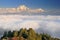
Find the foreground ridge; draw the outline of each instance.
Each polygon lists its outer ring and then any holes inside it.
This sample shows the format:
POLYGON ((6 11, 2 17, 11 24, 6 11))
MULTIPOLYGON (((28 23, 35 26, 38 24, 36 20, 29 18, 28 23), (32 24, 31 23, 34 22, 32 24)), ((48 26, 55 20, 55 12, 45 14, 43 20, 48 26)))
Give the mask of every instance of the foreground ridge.
POLYGON ((16 31, 16 30, 12 32, 10 31, 6 32, 6 30, 1 38, 1 40, 60 40, 60 39, 51 37, 50 35, 46 34, 42 33, 44 34, 39 34, 35 32, 32 28, 27 29, 29 30, 25 29, 21 28, 23 29, 21 29, 18 31, 16 31))

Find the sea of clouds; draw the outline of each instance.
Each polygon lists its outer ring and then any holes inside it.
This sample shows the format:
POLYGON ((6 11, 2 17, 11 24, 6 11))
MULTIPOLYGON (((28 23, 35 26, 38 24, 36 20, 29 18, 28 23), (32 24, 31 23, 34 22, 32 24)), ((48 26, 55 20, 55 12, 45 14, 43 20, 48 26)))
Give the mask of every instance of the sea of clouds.
POLYGON ((20 30, 22 28, 28 28, 26 29, 32 28, 39 33, 44 33, 42 32, 47 33, 55 37, 60 37, 59 33, 60 35, 60 16, 49 16, 51 15, 45 16, 43 15, 39 16, 28 16, 24 15, 26 16, 20 15, 0 15, 0 35, 2 35, 5 30, 8 31, 9 30, 13 31, 14 30, 20 30))

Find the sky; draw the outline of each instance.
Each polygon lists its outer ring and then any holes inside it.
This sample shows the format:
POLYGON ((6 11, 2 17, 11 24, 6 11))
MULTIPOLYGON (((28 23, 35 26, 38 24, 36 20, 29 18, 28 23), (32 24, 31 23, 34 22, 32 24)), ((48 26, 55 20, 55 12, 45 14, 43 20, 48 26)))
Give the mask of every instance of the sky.
POLYGON ((33 1, 29 0, 0 0, 0 7, 16 7, 20 5, 26 5, 30 7, 37 8, 37 7, 41 8, 39 7, 46 8, 58 8, 59 10, 60 6, 59 3, 60 5, 60 0, 31 0, 33 1))
POLYGON ((0 0, 0 35, 2 36, 4 31, 8 31, 9 30, 13 31, 14 30, 18 30, 22 28, 28 28, 26 29, 33 28, 36 32, 40 33, 44 33, 42 32, 47 33, 54 37, 60 38, 60 30, 59 32, 60 28, 60 0, 0 0))
MULTIPOLYGON (((25 9, 26 7, 30 9, 31 12, 31 8, 33 12, 36 8, 37 9, 41 9, 45 11, 41 13, 41 12, 34 14, 35 12, 34 11, 32 15, 35 14, 33 15, 60 15, 60 0, 31 0, 33 1, 29 0, 0 0, 0 13, 3 13, 1 14, 6 13, 7 10, 8 12, 7 11, 8 14, 11 13, 12 10, 15 11, 15 12, 12 12, 16 14, 16 11, 19 11, 17 10, 21 9, 20 12, 22 10, 20 6, 23 6, 24 5, 25 9), (20 7, 19 9, 17 8, 20 7), (13 8, 14 8, 14 9, 13 10, 13 8)), ((29 10, 27 9, 23 11, 29 10)), ((22 13, 17 13, 20 14, 22 13)), ((25 15, 24 12, 23 14, 25 15)), ((28 12, 27 11, 27 13, 28 13, 28 12)))

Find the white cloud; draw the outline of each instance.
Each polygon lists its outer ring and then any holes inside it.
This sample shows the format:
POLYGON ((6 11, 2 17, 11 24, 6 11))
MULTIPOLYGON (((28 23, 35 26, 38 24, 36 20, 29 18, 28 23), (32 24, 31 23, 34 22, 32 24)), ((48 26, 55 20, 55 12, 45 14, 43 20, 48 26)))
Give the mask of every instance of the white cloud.
POLYGON ((22 27, 20 28, 25 28, 30 29, 28 28, 38 29, 39 27, 39 23, 35 21, 26 21, 21 23, 18 25, 22 27))
MULTIPOLYGON (((44 15, 38 16, 29 16, 17 15, 0 15, 0 28, 4 29, 4 30, 8 29, 6 30, 19 30, 21 28, 25 28, 29 29, 27 28, 39 29, 39 33, 41 30, 42 32, 46 32, 49 33, 47 32, 51 33, 51 35, 56 37, 58 34, 59 33, 60 33, 59 29, 60 31, 60 16, 42 16, 44 15), (42 31, 42 30, 43 30, 44 31, 42 31), (57 32, 57 33, 56 34, 56 32, 57 32)), ((60 37, 59 35, 58 37, 60 37)))
MULTIPOLYGON (((38 24, 39 26, 39 23, 43 25, 43 24, 47 24, 44 26, 55 27, 59 24, 60 24, 58 21, 60 20, 60 16, 42 16, 44 15, 40 16, 29 16, 17 15, 0 15, 0 25, 2 26, 3 24, 3 29, 5 24, 6 26, 7 27, 10 27, 8 26, 7 25, 9 24, 11 27, 13 25, 13 27, 16 25, 18 26, 18 24, 20 28, 20 24, 23 28, 24 26, 27 27, 28 25, 28 29, 30 27, 34 28, 34 29, 39 27, 38 24), (55 22, 56 20, 57 22, 58 23, 55 22), (14 23, 17 22, 17 24, 14 23), (34 27, 32 26, 35 26, 35 28, 34 27), (36 27, 36 26, 37 26, 37 27, 36 27)), ((11 29, 12 29, 12 28, 11 28, 11 29)))
POLYGON ((20 16, 13 15, 15 16, 11 15, 9 15, 5 16, 7 15, 3 16, 5 15, 0 15, 1 17, 0 18, 0 22, 7 22, 5 23, 17 21, 22 21, 22 19, 17 18, 20 16))
POLYGON ((36 9, 31 9, 24 5, 20 5, 19 7, 15 8, 0 8, 0 13, 13 13, 22 12, 26 12, 37 13, 43 12, 46 11, 40 8, 36 9))
POLYGON ((51 32, 55 32, 59 30, 60 28, 60 23, 59 22, 55 22, 51 21, 52 22, 48 22, 46 26, 47 26, 47 29, 53 31, 51 32))

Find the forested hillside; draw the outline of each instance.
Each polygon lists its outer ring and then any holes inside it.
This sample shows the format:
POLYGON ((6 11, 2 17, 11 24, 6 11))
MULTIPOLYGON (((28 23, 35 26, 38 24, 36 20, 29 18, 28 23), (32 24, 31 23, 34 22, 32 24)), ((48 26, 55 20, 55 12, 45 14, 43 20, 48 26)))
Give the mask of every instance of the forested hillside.
POLYGON ((42 33, 44 34, 39 34, 35 32, 32 28, 27 29, 29 30, 25 29, 21 28, 23 29, 21 29, 18 31, 12 31, 14 32, 9 31, 7 32, 6 30, 1 38, 1 40, 60 40, 60 39, 56 38, 52 38, 50 35, 46 34, 42 33))

